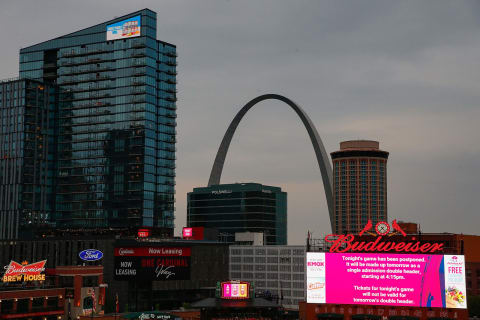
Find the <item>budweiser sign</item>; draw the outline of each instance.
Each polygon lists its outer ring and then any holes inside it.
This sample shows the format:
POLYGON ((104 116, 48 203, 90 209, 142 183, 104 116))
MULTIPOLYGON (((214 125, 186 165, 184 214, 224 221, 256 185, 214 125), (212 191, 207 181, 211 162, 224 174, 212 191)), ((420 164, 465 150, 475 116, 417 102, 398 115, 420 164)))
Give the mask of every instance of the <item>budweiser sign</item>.
POLYGON ((45 271, 45 266, 47 259, 42 261, 37 262, 30 264, 24 262, 20 264, 14 261, 10 261, 9 265, 5 266, 5 270, 6 270, 2 279, 3 282, 33 281, 45 281, 45 274, 40 274, 45 271))
POLYGON ((340 253, 347 252, 393 252, 416 253, 434 253, 439 251, 443 251, 443 243, 439 243, 419 242, 414 235, 409 239, 407 235, 397 223, 395 219, 391 226, 386 222, 378 222, 375 226, 375 232, 369 231, 374 227, 370 219, 367 224, 358 235, 360 237, 364 234, 368 234, 377 238, 370 241, 360 241, 356 239, 356 235, 351 234, 343 235, 330 234, 325 237, 326 242, 331 243, 330 252, 336 252, 340 253), (396 234, 400 234, 409 240, 404 241, 389 241, 388 238, 396 234))

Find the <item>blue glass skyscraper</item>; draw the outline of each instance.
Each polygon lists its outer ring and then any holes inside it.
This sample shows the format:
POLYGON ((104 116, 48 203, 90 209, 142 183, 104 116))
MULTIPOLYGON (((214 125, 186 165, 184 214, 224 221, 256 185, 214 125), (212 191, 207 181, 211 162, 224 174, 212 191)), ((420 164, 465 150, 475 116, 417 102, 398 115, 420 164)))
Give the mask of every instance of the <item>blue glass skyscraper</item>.
POLYGON ((176 120, 176 46, 156 39, 156 13, 147 8, 76 32, 24 48, 20 50, 20 76, 58 86, 57 109, 55 113, 56 137, 53 191, 55 195, 55 208, 50 220, 58 229, 71 230, 111 229, 115 228, 132 230, 141 227, 151 227, 154 233, 172 236, 174 224, 174 207, 176 120))
POLYGON ((55 110, 55 97, 56 91, 54 86, 45 85, 41 82, 24 79, 14 79, 0 82, 0 239, 8 239, 28 236, 33 230, 52 227, 51 220, 54 208, 52 189, 53 185, 55 145, 55 124, 54 120, 55 110))

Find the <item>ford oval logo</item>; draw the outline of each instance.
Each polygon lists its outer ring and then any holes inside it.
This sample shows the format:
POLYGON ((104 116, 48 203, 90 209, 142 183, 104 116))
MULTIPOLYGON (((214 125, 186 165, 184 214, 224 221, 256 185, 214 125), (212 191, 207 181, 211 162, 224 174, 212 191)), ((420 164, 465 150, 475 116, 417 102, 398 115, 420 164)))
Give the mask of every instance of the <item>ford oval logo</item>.
POLYGON ((79 253, 79 257, 83 260, 88 261, 94 261, 102 259, 103 255, 104 254, 100 251, 95 249, 88 249, 84 250, 79 253))

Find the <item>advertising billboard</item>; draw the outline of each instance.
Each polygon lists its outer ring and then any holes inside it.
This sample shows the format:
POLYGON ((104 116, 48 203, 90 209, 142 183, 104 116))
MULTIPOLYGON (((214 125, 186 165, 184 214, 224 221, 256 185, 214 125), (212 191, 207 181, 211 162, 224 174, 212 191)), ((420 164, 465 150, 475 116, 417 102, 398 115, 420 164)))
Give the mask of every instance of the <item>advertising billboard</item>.
POLYGON ((109 25, 107 25, 107 35, 106 39, 107 41, 127 38, 141 36, 141 17, 142 16, 138 15, 131 18, 126 19, 109 25))
POLYGON ((422 307, 466 308, 465 260, 463 255, 392 254, 382 253, 350 253, 308 252, 306 261, 307 277, 307 303, 314 303, 372 305, 382 305, 422 307))
POLYGON ((226 282, 222 282, 221 285, 221 298, 224 299, 248 299, 249 297, 249 283, 245 282, 235 281, 230 281, 226 282))
POLYGON ((9 265, 5 266, 5 272, 2 278, 2 282, 18 282, 41 281, 45 281, 45 274, 43 273, 45 270, 46 259, 41 261, 29 264, 25 261, 20 264, 14 261, 10 261, 9 265))
POLYGON ((115 280, 138 280, 157 281, 180 280, 190 280, 190 266, 191 248, 185 247, 123 247, 121 248, 115 248, 114 255, 114 276, 115 280))

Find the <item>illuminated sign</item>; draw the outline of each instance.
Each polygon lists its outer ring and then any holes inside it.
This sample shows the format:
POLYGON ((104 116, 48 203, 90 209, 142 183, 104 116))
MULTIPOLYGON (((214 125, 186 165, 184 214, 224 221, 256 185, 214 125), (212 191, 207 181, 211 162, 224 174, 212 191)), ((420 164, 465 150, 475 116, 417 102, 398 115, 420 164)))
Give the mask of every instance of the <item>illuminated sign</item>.
POLYGON ((204 227, 184 227, 182 231, 183 240, 184 239, 193 240, 204 240, 205 236, 205 231, 204 227))
POLYGON ((130 247, 128 248, 115 248, 114 253, 114 274, 115 280, 139 280, 156 281, 179 280, 190 280, 190 266, 191 248, 187 247, 130 247))
POLYGON ((379 253, 349 253, 309 252, 306 259, 307 281, 307 303, 371 305, 383 305, 417 307, 466 308, 465 261, 462 255, 391 254, 379 253))
POLYGON ((192 236, 193 235, 193 231, 192 228, 183 228, 183 230, 182 234, 183 238, 188 238, 192 236))
POLYGON ((230 281, 226 282, 222 282, 221 285, 221 298, 224 299, 248 299, 249 297, 249 283, 247 282, 235 281, 230 281))
POLYGON ((340 235, 330 234, 325 237, 325 241, 331 244, 329 251, 338 253, 349 252, 391 252, 420 253, 434 253, 438 251, 443 251, 443 243, 432 243, 426 242, 422 243, 417 240, 415 236, 411 237, 410 241, 391 241, 385 240, 385 236, 391 236, 400 233, 407 238, 406 234, 396 222, 396 219, 392 223, 392 229, 396 231, 391 232, 390 225, 386 222, 380 222, 375 225, 375 233, 369 231, 373 226, 371 221, 369 220, 367 224, 359 234, 360 237, 365 233, 376 236, 375 240, 369 242, 356 240, 356 238, 354 234, 340 235))
POLYGON ((137 14, 137 16, 130 18, 108 25, 107 26, 107 41, 127 38, 140 36, 141 32, 140 33, 141 25, 141 16, 137 14))
POLYGON ((20 264, 14 261, 10 261, 9 265, 5 266, 5 270, 6 270, 2 279, 3 282, 9 282, 32 281, 45 281, 45 274, 41 274, 45 269, 45 265, 47 260, 44 260, 30 264, 25 261, 20 264))
POLYGON ((100 251, 95 249, 87 249, 80 252, 79 255, 80 258, 85 261, 94 261, 102 259, 103 255, 104 254, 100 251))
POLYGON ((228 194, 232 193, 232 190, 215 190, 210 192, 215 195, 224 194, 228 194))
POLYGON ((146 238, 150 236, 150 230, 148 229, 139 229, 137 233, 137 236, 140 238, 146 238))

